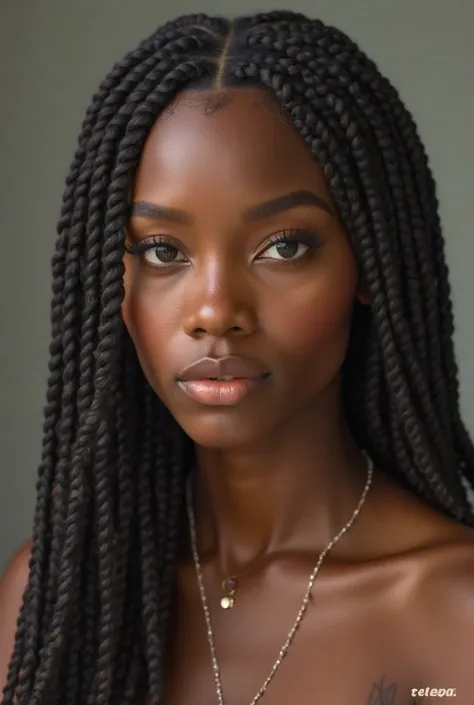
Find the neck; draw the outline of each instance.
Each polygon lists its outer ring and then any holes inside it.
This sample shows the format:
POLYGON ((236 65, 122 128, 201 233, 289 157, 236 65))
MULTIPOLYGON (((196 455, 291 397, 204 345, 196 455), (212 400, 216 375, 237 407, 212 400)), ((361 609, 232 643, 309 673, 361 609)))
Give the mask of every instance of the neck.
POLYGON ((193 499, 199 552, 202 557, 215 560, 222 575, 238 574, 252 564, 275 552, 292 551, 321 551, 349 520, 357 506, 367 479, 367 461, 350 434, 338 403, 334 402, 329 409, 327 402, 322 409, 315 408, 297 418, 287 427, 254 448, 223 450, 196 447, 197 469, 193 499))

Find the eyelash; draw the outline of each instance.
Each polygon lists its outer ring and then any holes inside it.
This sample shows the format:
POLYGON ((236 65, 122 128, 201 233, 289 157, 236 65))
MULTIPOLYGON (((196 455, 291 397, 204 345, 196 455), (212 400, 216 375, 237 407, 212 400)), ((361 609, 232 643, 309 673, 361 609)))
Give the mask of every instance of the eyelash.
MULTIPOLYGON (((265 247, 260 250, 259 254, 263 253, 272 247, 282 242, 295 242, 302 244, 315 251, 319 249, 322 243, 316 231, 309 229, 286 229, 270 237, 266 243, 265 247)), ((152 249, 161 245, 167 245, 180 251, 179 246, 174 243, 172 239, 165 236, 152 236, 152 237, 137 243, 131 246, 126 243, 125 250, 129 255, 139 256, 152 249)), ((304 255, 298 258, 285 260, 283 257, 279 262, 287 266, 293 265, 303 259, 304 255)), ((149 265, 156 268, 166 268, 170 265, 164 263, 161 265, 149 265)), ((178 262, 174 264, 182 264, 182 262, 178 262)))
POLYGON ((309 229, 292 229, 288 230, 284 230, 270 237, 266 246, 261 252, 264 252, 272 246, 279 244, 281 242, 295 242, 306 245, 309 248, 317 250, 321 245, 321 241, 316 232, 316 231, 309 229))

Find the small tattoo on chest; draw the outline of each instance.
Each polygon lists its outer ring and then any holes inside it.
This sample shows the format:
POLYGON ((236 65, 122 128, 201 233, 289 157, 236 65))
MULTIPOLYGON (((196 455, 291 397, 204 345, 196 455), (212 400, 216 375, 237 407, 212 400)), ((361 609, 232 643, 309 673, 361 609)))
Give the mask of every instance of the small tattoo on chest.
MULTIPOLYGON (((397 700, 397 691, 400 696, 396 682, 388 682, 384 674, 380 679, 372 684, 368 697, 366 701, 365 705, 407 705, 408 701, 397 700)), ((415 705, 420 702, 417 698, 412 696, 409 700, 410 705, 415 705)))
POLYGON ((389 683, 385 681, 385 674, 378 681, 374 682, 369 693, 366 705, 396 705, 397 685, 395 682, 389 683))

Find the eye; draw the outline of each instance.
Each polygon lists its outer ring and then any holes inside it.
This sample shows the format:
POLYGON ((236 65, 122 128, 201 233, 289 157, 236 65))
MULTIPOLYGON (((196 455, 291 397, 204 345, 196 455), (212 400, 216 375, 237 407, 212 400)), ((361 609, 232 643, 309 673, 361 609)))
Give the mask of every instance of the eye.
POLYGON ((289 241, 283 240, 265 249, 259 259, 286 259, 284 260, 298 259, 304 255, 308 249, 308 245, 294 241, 289 241))
POLYGON ((259 252, 258 260, 277 260, 289 262, 301 260, 311 250, 315 251, 321 246, 321 242, 317 234, 313 231, 301 230, 295 230, 291 231, 284 231, 272 237, 264 249, 259 252))
POLYGON ((185 261, 182 253, 173 245, 165 243, 162 243, 152 246, 143 252, 143 258, 152 265, 157 266, 161 266, 185 261))
POLYGON ((138 255, 151 266, 158 267, 166 267, 167 265, 187 263, 187 261, 184 255, 177 246, 173 244, 165 238, 156 236, 149 240, 145 240, 131 246, 126 246, 126 251, 132 255, 138 255))

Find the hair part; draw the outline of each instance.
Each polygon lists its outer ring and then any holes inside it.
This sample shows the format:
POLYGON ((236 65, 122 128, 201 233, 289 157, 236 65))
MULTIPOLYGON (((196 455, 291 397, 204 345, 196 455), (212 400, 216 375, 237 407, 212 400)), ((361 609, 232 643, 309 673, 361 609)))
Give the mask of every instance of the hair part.
POLYGON ((52 270, 51 340, 47 400, 44 413, 42 461, 39 468, 29 580, 19 622, 2 705, 83 705, 136 704, 146 689, 153 705, 163 704, 163 663, 173 604, 185 478, 193 458, 192 445, 145 380, 122 320, 124 231, 128 215, 128 198, 145 141, 154 123, 186 89, 214 89, 210 112, 228 101, 230 89, 257 85, 281 107, 321 167, 371 294, 371 308, 356 306, 344 373, 344 404, 354 438, 381 465, 422 500, 456 520, 473 525, 473 513, 462 482, 474 482, 474 448, 460 417, 458 375, 453 346, 453 313, 434 180, 416 126, 394 87, 379 72, 375 64, 343 32, 297 13, 280 11, 230 20, 198 14, 183 16, 159 28, 113 68, 98 89, 87 112, 65 189, 52 270))

